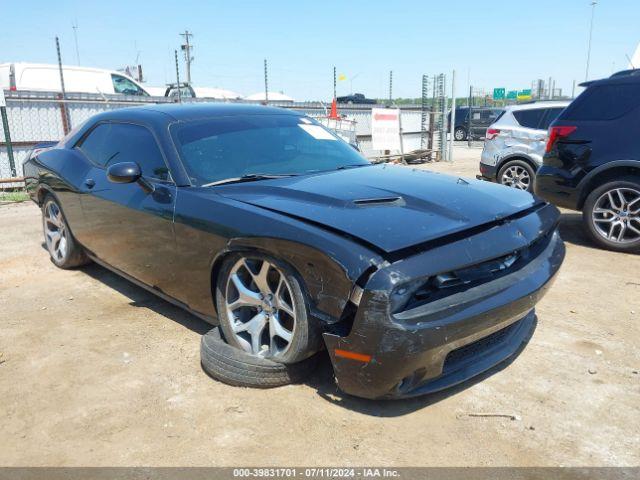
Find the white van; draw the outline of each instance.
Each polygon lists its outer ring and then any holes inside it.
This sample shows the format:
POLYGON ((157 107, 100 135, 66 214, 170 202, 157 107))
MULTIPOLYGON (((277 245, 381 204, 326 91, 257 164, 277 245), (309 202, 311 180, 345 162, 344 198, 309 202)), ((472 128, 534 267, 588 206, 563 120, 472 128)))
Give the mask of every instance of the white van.
MULTIPOLYGON (((101 69, 66 65, 63 69, 65 91, 69 93, 120 94, 146 96, 150 95, 141 85, 131 78, 119 72, 101 69)), ((61 92, 61 86, 59 68, 54 64, 14 63, 2 63, 0 67, 0 88, 17 91, 46 91, 61 92)))

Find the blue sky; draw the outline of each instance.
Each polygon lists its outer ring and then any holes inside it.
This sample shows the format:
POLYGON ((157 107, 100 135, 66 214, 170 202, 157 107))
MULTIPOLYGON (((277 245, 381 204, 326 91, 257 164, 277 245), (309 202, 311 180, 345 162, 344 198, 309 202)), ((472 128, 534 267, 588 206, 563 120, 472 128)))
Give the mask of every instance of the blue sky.
MULTIPOLYGON (((270 90, 283 91, 297 99, 328 99, 332 94, 332 66, 348 78, 338 84, 338 94, 348 94, 353 83, 353 90, 374 97, 387 97, 389 69, 394 71, 394 97, 419 97, 421 75, 456 70, 459 96, 468 90, 469 79, 477 87, 529 88, 533 79, 553 77, 559 87, 570 93, 572 80, 584 81, 591 0, 472 0, 316 1, 128 1, 112 0, 108 2, 27 0, 19 3, 2 0, 3 21, 0 30, 0 61, 56 62, 54 36, 60 36, 64 63, 76 64, 72 23, 77 21, 80 58, 82 65, 116 69, 139 58, 150 85, 161 85, 174 79, 173 51, 181 42, 180 32, 187 28, 194 33, 195 59, 192 68, 194 85, 225 87, 247 95, 263 89, 263 58, 269 59, 270 90)), ((599 0, 595 13, 590 78, 603 77, 628 66, 625 54, 631 56, 640 39, 640 0, 599 0)))

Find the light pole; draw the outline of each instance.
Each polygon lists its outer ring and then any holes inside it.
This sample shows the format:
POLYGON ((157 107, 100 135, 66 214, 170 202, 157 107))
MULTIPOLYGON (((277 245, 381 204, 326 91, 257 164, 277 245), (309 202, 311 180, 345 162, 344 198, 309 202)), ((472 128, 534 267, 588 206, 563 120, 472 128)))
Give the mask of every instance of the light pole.
POLYGON ((78 37, 77 35, 78 23, 76 19, 72 24, 72 28, 74 33, 74 37, 76 54, 77 62, 78 66, 80 66, 80 59, 78 43, 78 37))
POLYGON ((593 22, 594 18, 595 6, 597 5, 597 1, 593 0, 591 3, 592 10, 591 15, 589 31, 588 48, 586 65, 585 80, 586 81, 588 80, 590 60, 591 48, 592 38, 593 22))
POLYGON ((359 72, 350 78, 350 94, 353 94, 353 81, 359 76, 361 72, 359 72))

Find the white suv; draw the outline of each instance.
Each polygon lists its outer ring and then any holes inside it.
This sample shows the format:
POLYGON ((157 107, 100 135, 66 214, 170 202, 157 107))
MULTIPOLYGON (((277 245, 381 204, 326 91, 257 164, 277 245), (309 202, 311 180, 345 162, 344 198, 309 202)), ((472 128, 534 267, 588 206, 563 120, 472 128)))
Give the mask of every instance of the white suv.
POLYGON ((541 166, 547 138, 547 130, 551 122, 556 119, 565 107, 569 105, 570 101, 542 101, 532 103, 510 106, 496 120, 487 130, 480 165, 480 174, 478 178, 497 182, 507 186, 524 190, 532 191, 535 172, 541 166))

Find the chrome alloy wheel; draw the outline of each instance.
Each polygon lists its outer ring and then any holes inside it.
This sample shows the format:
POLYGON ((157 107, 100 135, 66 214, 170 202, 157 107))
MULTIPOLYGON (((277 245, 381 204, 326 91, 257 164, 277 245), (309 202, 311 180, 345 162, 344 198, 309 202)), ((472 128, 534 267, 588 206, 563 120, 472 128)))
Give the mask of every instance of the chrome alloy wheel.
POLYGON ((608 240, 618 243, 629 243, 637 241, 640 237, 640 191, 632 188, 615 188, 604 193, 596 200, 592 213, 592 220, 596 231, 602 236, 608 240))
POLYGON ((260 259, 240 258, 231 269, 227 282, 225 300, 227 312, 233 333, 241 347, 247 352, 263 357, 277 358, 287 351, 292 342, 296 324, 295 304, 291 286, 282 271, 268 261, 260 259))
POLYGON ((501 184, 514 188, 524 190, 528 190, 531 183, 531 178, 529 173, 524 167, 517 165, 513 165, 504 170, 501 179, 501 184))
POLYGON ((58 261, 62 261, 65 257, 67 253, 67 229, 60 209, 54 201, 48 201, 45 207, 43 219, 45 239, 48 251, 53 258, 58 261))

